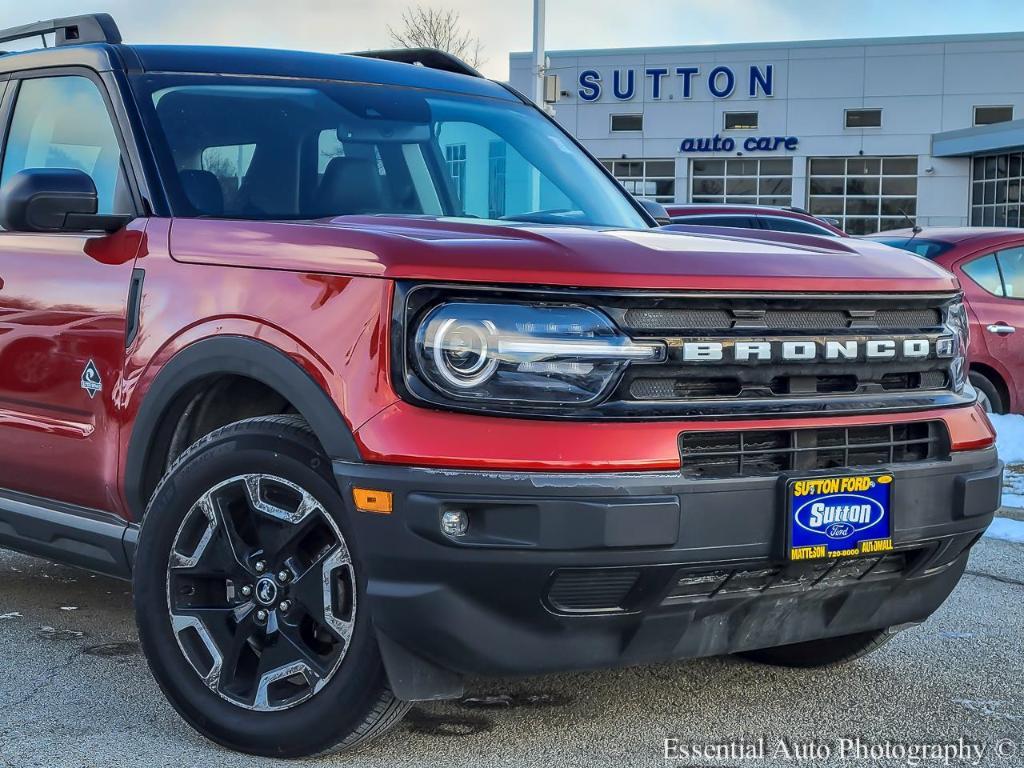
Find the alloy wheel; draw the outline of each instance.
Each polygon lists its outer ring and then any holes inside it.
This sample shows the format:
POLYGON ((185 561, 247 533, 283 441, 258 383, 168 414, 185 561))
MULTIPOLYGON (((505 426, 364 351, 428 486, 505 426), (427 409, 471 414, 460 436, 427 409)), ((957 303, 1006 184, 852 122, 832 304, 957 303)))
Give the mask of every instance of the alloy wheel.
POLYGON ((185 658, 208 687, 223 698, 244 709, 266 711, 286 709, 309 699, 328 683, 340 667, 351 642, 356 616, 356 579, 350 551, 336 522, 310 493, 290 481, 267 474, 245 474, 227 479, 205 492, 189 510, 175 536, 168 563, 167 600, 173 633, 185 658))

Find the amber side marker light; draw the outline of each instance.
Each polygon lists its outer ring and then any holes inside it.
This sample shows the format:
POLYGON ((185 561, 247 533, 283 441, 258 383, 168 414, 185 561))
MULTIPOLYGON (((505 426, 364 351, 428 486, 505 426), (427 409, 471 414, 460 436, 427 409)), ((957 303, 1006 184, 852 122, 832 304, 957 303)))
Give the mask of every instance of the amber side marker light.
POLYGON ((377 490, 358 488, 353 488, 352 494, 355 505, 358 511, 381 514, 391 514, 393 510, 393 501, 391 492, 377 490))

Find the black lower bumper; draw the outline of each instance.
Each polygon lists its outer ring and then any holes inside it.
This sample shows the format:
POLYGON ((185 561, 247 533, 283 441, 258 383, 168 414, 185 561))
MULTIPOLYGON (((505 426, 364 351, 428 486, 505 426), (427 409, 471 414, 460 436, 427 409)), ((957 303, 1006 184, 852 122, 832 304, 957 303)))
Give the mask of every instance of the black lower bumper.
POLYGON ((335 462, 335 475, 350 506, 353 486, 393 492, 395 509, 389 516, 352 511, 359 560, 367 575, 367 597, 391 682, 400 696, 409 700, 459 696, 463 676, 532 674, 705 656, 831 637, 922 621, 941 605, 961 577, 969 551, 1000 505, 1001 467, 992 449, 958 454, 947 460, 894 467, 893 551, 855 560, 790 563, 783 558, 785 529, 780 477, 686 481, 679 473, 579 474, 456 471, 335 462), (447 510, 462 510, 469 518, 468 534, 455 540, 441 533, 440 518, 447 510))

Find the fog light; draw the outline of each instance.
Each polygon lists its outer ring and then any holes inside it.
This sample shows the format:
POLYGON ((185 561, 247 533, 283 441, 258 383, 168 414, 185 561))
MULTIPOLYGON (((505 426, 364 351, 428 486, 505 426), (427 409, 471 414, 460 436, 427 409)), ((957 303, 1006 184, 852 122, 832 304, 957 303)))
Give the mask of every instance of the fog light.
POLYGON ((468 518, 464 511, 460 510, 451 510, 443 513, 441 520, 441 529, 446 535, 454 537, 460 537, 466 534, 468 527, 468 518))

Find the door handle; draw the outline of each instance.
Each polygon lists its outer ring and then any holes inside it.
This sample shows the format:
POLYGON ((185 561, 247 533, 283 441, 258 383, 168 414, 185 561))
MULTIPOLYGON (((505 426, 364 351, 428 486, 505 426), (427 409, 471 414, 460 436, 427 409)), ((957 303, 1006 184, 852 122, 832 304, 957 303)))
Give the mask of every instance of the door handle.
POLYGON ((1004 323, 995 323, 987 326, 986 330, 991 333, 1002 335, 1007 335, 1015 333, 1016 329, 1015 327, 1004 323))

